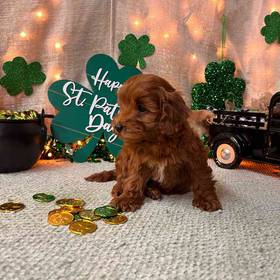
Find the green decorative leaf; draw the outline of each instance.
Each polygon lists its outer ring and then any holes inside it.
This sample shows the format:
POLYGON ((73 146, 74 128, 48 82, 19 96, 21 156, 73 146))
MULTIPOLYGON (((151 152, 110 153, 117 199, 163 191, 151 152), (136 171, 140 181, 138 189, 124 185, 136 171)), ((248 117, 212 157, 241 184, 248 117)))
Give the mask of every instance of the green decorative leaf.
POLYGON ((138 58, 135 56, 131 55, 130 57, 122 55, 120 55, 118 61, 121 65, 132 66, 132 67, 136 67, 138 62, 138 58))
POLYGON ((144 46, 148 44, 150 39, 149 40, 149 36, 145 35, 141 35, 143 36, 139 37, 138 41, 141 46, 144 46))
POLYGON ((141 73, 138 69, 128 66, 119 69, 115 61, 109 56, 102 54, 97 54, 90 58, 86 67, 86 73, 91 89, 86 88, 80 84, 69 80, 61 80, 56 82, 51 85, 48 92, 48 96, 51 103, 59 112, 52 121, 51 127, 53 136, 60 142, 65 144, 74 143, 79 140, 83 140, 88 139, 87 144, 73 154, 73 160, 77 162, 82 162, 86 161, 97 145, 100 138, 104 135, 107 147, 114 156, 117 156, 122 146, 122 141, 117 138, 112 132, 111 123, 112 118, 118 111, 116 91, 130 77, 141 73))
POLYGON ((120 55, 118 59, 118 61, 121 65, 130 66, 136 67, 138 63, 141 69, 143 69, 146 67, 146 61, 145 63, 144 57, 150 56, 154 54, 155 50, 155 46, 149 43, 150 39, 148 35, 143 35, 137 39, 137 37, 133 34, 128 34, 125 38, 125 39, 119 42, 118 46, 120 51, 120 55))
POLYGON ((23 92, 28 96, 32 94, 33 90, 32 85, 42 84, 46 80, 46 76, 41 70, 42 68, 40 62, 34 62, 28 65, 23 57, 17 57, 10 61, 3 63, 3 70, 6 75, 0 79, 0 85, 4 87, 10 95, 14 96, 22 92, 23 92))
POLYGON ((270 14, 271 15, 266 15, 264 19, 264 21, 266 25, 265 26, 261 28, 261 32, 260 32, 265 38, 266 43, 270 44, 278 40, 278 43, 280 43, 280 16, 279 12, 275 11, 270 14))
POLYGON ((232 61, 228 60, 224 60, 220 62, 210 62, 207 66, 205 70, 205 75, 206 83, 199 83, 194 85, 192 89, 192 109, 198 110, 199 109, 205 109, 209 106, 213 107, 217 109, 225 109, 225 101, 229 100, 234 102, 237 108, 241 108, 243 101, 243 94, 245 90, 246 84, 243 79, 234 77, 235 65, 232 61))
POLYGON ((146 67, 146 63, 144 59, 145 58, 141 58, 140 57, 139 62, 140 69, 144 69, 146 67))

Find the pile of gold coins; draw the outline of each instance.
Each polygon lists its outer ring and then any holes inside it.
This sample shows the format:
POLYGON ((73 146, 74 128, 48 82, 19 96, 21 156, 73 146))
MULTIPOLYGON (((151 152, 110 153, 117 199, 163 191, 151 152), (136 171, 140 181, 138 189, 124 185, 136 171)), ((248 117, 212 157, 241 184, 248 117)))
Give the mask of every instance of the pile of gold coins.
POLYGON ((69 225, 69 231, 78 235, 82 235, 95 232, 97 228, 95 221, 102 219, 106 224, 121 224, 127 222, 127 217, 120 213, 118 213, 117 209, 109 205, 104 206, 97 208, 94 210, 88 210, 84 209, 85 202, 83 200, 75 198, 68 199, 60 199, 55 202, 61 208, 50 211, 48 215, 48 224, 55 226, 64 226, 69 225))
MULTIPOLYGON (((116 208, 110 205, 106 205, 101 207, 95 208, 94 210, 88 209, 84 209, 85 201, 81 199, 73 198, 64 198, 56 201, 56 205, 60 207, 49 212, 48 215, 48 223, 53 226, 69 226, 69 231, 73 233, 78 235, 82 235, 95 232, 97 227, 96 221, 101 220, 107 224, 116 225, 125 223, 129 219, 123 214, 118 212, 116 208)), ((25 205, 21 203, 12 202, 8 202, 0 205, 0 212, 16 212, 24 209, 25 205)), ((33 195, 33 199, 39 202, 50 202, 55 200, 55 196, 49 194, 41 193, 33 195)))

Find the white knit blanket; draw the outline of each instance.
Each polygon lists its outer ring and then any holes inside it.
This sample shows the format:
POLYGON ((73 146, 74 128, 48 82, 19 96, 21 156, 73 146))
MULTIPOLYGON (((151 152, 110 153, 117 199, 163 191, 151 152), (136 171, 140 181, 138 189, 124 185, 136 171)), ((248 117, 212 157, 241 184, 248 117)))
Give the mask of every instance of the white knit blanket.
POLYGON ((12 214, 0 212, 0 280, 59 279, 75 280, 122 279, 126 280, 151 279, 180 279, 225 280, 230 279, 243 280, 260 280, 280 279, 280 177, 273 175, 270 168, 268 175, 243 168, 236 170, 226 170, 218 168, 211 162, 217 182, 217 188, 224 210, 216 213, 207 213, 191 207, 192 194, 165 196, 162 201, 145 200, 144 206, 134 213, 128 213, 129 220, 126 224, 118 226, 104 224, 99 220, 97 232, 83 236, 77 236, 69 232, 66 227, 52 227, 47 222, 47 213, 55 207, 55 203, 40 204, 32 199, 32 195, 39 192, 54 194, 57 198, 76 197, 84 199, 89 209, 106 204, 110 199, 110 192, 114 182, 104 183, 92 183, 84 181, 83 177, 104 169, 110 169, 114 166, 109 163, 99 163, 74 164, 67 162, 41 161, 32 170, 13 174, 0 174, 0 204, 10 199, 23 202, 26 206, 25 210, 12 214))

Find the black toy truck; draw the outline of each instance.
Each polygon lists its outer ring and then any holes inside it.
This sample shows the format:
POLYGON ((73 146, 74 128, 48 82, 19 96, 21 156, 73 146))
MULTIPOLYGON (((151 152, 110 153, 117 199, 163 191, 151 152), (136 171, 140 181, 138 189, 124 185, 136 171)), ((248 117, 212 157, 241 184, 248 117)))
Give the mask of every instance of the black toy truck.
POLYGON ((214 160, 219 167, 230 169, 237 168, 243 159, 262 162, 271 163, 280 166, 280 91, 272 96, 269 107, 268 113, 241 111, 233 111, 213 110, 216 116, 210 127, 209 143, 214 156, 214 160))

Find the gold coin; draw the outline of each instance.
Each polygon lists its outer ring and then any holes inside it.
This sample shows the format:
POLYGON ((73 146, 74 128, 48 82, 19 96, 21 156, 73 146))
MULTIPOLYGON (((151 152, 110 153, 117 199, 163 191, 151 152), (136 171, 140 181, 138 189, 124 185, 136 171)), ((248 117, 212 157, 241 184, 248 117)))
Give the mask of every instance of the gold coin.
POLYGON ((112 217, 104 219, 103 219, 106 224, 111 224, 116 225, 126 223, 128 219, 125 215, 121 214, 117 214, 119 215, 112 217))
POLYGON ((48 223, 55 226, 64 225, 68 225, 73 221, 74 217, 71 213, 64 211, 57 211, 59 212, 54 212, 48 215, 48 223))
POLYGON ((49 216, 55 213, 59 213, 63 211, 60 207, 59 209, 55 209, 50 211, 48 214, 49 216))
POLYGON ((79 214, 82 219, 90 220, 91 221, 95 221, 101 219, 101 217, 94 214, 94 210, 82 210, 79 214))
POLYGON ((5 204, 0 205, 0 212, 16 212, 24 209, 25 207, 25 205, 21 203, 9 202, 7 203, 3 203, 5 204))
POLYGON ((80 235, 83 235, 88 233, 92 233, 97 230, 97 226, 94 222, 86 220, 78 220, 73 222, 72 222, 69 227, 69 230, 73 233, 80 235))
POLYGON ((71 199, 61 199, 56 201, 56 204, 62 206, 76 206, 83 207, 85 205, 85 201, 84 201, 81 199, 69 198, 71 199))
POLYGON ((62 205, 60 209, 64 211, 67 211, 74 214, 78 213, 83 210, 83 208, 79 206, 71 205, 72 206, 68 205, 62 205))

